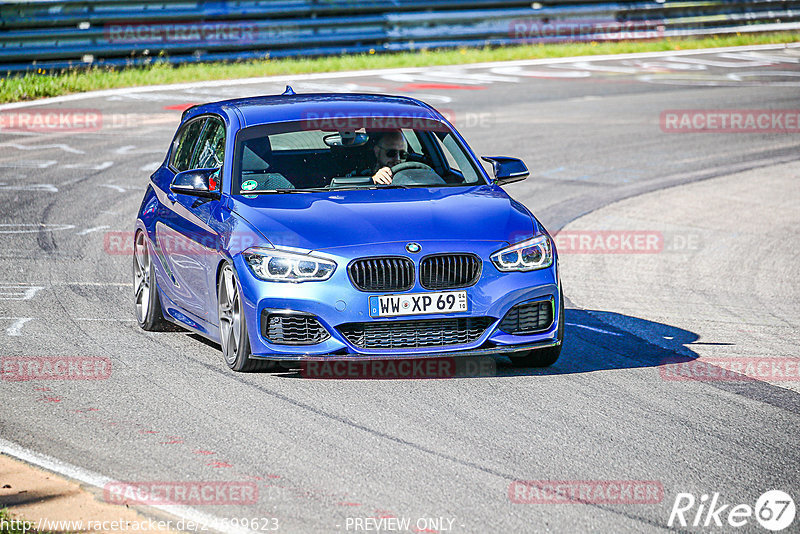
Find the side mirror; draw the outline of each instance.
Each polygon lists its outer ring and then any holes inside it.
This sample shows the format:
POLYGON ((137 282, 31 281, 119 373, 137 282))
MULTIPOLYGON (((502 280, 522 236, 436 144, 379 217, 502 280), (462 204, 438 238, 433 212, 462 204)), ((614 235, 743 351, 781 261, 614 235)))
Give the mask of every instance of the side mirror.
POLYGON ((172 192, 186 195, 209 198, 220 198, 218 175, 219 175, 220 168, 213 168, 211 169, 196 169, 180 172, 176 174, 171 183, 170 188, 172 192))
POLYGON ((493 183, 496 185, 502 185, 520 181, 528 177, 529 172, 523 161, 517 158, 501 156, 494 156, 490 157, 484 156, 480 158, 492 164, 493 170, 495 177, 493 183))

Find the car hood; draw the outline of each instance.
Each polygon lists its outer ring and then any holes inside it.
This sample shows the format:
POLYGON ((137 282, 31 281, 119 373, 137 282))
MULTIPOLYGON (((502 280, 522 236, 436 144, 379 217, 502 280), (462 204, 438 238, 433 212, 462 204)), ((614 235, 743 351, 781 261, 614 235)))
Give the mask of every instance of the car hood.
POLYGON ((232 209, 276 246, 293 247, 309 250, 322 250, 347 246, 377 243, 436 240, 516 242, 530 237, 537 228, 531 215, 523 205, 512 199, 498 186, 488 186, 330 191, 299 193, 279 193, 232 197, 232 209))

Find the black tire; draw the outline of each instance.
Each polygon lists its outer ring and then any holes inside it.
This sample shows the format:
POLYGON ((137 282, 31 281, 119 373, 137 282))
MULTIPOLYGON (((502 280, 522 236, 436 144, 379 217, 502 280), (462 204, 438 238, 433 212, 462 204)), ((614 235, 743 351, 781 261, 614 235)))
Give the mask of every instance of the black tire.
POLYGON ((560 320, 557 337, 559 341, 559 345, 545 348, 519 352, 509 356, 512 363, 515 367, 525 368, 548 367, 552 365, 558 360, 563 345, 565 316, 564 315, 564 306, 563 291, 561 291, 560 308, 559 316, 560 320))
POLYGON ((222 266, 217 287, 220 339, 224 359, 229 368, 238 372, 249 372, 268 369, 272 366, 272 362, 265 360, 257 360, 250 358, 251 349, 246 319, 242 309, 241 300, 236 273, 232 265, 227 262, 222 266))
POLYGON ((135 314, 140 327, 147 331, 164 331, 170 329, 170 323, 164 318, 158 294, 156 279, 153 272, 146 234, 140 230, 135 235, 133 257, 134 299, 135 314))

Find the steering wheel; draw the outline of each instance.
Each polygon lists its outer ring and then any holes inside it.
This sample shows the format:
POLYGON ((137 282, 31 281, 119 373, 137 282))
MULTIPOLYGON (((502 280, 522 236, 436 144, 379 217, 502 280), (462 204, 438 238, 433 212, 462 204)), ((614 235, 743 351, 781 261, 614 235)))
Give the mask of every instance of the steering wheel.
POLYGON ((431 167, 421 162, 407 161, 408 162, 403 162, 391 167, 391 171, 393 176, 399 172, 415 169, 419 170, 423 170, 434 171, 431 167))

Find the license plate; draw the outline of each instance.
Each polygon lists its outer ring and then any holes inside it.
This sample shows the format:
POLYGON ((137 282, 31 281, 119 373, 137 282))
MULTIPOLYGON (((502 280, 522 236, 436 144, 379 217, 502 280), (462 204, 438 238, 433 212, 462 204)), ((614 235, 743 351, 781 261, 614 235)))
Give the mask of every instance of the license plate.
POLYGON ((410 315, 445 313, 468 312, 467 291, 452 291, 450 292, 422 293, 398 295, 369 296, 370 317, 392 317, 410 315))

